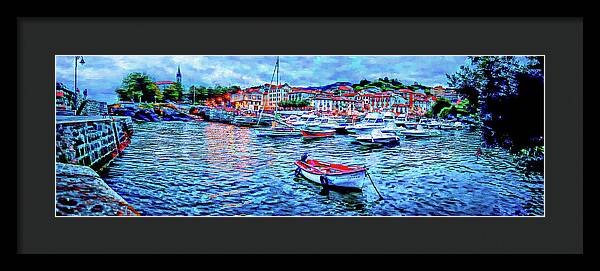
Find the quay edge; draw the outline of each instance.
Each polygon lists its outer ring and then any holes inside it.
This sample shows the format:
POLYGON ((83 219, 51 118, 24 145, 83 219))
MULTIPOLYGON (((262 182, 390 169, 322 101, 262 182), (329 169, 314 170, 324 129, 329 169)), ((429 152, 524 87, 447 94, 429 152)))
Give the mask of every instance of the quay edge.
POLYGON ((56 205, 55 211, 57 216, 136 216, 141 215, 101 179, 97 172, 102 171, 130 144, 130 139, 133 134, 133 124, 130 117, 112 116, 57 116, 55 141, 56 205))
POLYGON ((85 166, 60 163, 56 163, 56 216, 138 216, 141 214, 136 210, 102 180, 96 172, 89 167, 85 166))

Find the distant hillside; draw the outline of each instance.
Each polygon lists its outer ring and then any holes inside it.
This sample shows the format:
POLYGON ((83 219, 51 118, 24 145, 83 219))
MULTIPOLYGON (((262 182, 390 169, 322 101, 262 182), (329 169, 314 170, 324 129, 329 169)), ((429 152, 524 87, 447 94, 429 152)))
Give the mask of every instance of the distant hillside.
POLYGON ((362 80, 357 84, 351 85, 355 90, 359 90, 371 88, 378 88, 384 91, 391 91, 401 89, 407 89, 414 90, 423 89, 427 94, 431 89, 431 87, 421 85, 415 82, 415 84, 411 85, 406 85, 399 81, 395 79, 391 79, 385 78, 380 78, 374 81, 362 80))

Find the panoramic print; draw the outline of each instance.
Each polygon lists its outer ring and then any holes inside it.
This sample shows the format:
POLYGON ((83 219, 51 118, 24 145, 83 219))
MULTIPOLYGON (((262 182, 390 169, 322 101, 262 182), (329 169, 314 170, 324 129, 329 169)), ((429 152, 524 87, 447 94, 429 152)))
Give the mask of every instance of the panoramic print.
POLYGON ((55 216, 164 216, 175 217, 198 216, 385 216, 545 216, 544 142, 544 56, 454 56, 334 55, 60 55, 55 57, 55 216))

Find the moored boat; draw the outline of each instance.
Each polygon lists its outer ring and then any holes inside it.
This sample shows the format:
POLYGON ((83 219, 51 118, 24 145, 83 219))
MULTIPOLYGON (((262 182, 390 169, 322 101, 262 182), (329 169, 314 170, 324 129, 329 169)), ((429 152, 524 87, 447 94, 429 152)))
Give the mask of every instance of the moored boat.
POLYGON ((397 126, 395 123, 391 122, 390 122, 383 128, 379 130, 384 133, 392 133, 397 135, 401 135, 402 131, 406 130, 407 129, 403 126, 397 126))
POLYGON ((366 145, 371 145, 376 144, 376 145, 396 143, 399 142, 400 138, 394 133, 385 133, 380 129, 374 129, 368 134, 360 135, 356 137, 356 141, 361 144, 366 145))
POLYGON ((448 130, 461 129, 463 128, 463 124, 461 122, 457 121, 455 122, 445 122, 441 124, 440 124, 439 128, 443 130, 448 130))
POLYGON ((339 164, 335 164, 316 160, 307 160, 307 156, 305 153, 301 159, 295 162, 296 167, 297 165, 296 173, 315 183, 319 184, 325 187, 353 189, 361 190, 365 183, 367 168, 356 166, 348 166, 339 164))
POLYGON ((395 118, 394 122, 396 126, 401 127, 406 127, 405 123, 408 122, 407 115, 408 114, 400 114, 399 116, 395 118))
POLYGON ((312 114, 305 114, 307 115, 302 115, 297 121, 290 123, 292 125, 297 127, 310 126, 318 126, 319 124, 319 122, 317 120, 317 116, 312 114))
POLYGON ((300 130, 300 131, 303 137, 306 138, 317 138, 330 137, 335 135, 336 131, 337 130, 331 129, 323 129, 317 128, 319 129, 306 127, 300 130))
POLYGON ((395 123, 396 117, 395 119, 395 114, 391 112, 384 112, 383 117, 384 123, 386 124, 391 123, 395 123))
POLYGON ((436 130, 424 129, 423 129, 421 125, 417 125, 417 129, 408 129, 401 131, 401 134, 407 137, 426 137, 439 136, 440 132, 436 130))
POLYGON ((261 137, 276 137, 295 136, 300 136, 302 135, 299 130, 292 128, 283 127, 279 127, 277 128, 262 128, 254 129, 254 132, 256 136, 261 137))
POLYGON ((439 128, 442 123, 434 119, 421 119, 419 122, 421 125, 426 127, 430 129, 435 129, 439 128))
POLYGON ((323 129, 334 129, 340 127, 347 126, 344 119, 332 117, 321 117, 317 119, 319 123, 319 127, 323 129))
POLYGON ((373 129, 379 128, 383 128, 385 127, 385 123, 382 115, 378 113, 369 113, 362 122, 358 123, 354 125, 347 126, 346 129, 350 132, 362 132, 360 131, 368 132, 372 130, 373 129))

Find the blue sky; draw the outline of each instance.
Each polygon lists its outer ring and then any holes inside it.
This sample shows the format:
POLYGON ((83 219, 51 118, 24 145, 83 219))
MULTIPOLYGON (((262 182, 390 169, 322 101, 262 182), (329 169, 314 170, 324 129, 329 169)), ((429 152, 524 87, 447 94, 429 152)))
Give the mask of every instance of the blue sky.
MULTIPOLYGON (((115 89, 119 87, 123 78, 130 72, 146 72, 154 81, 175 80, 178 64, 181 68, 183 86, 187 88, 192 85, 205 86, 224 85, 238 85, 242 87, 254 86, 270 82, 275 62, 277 56, 193 56, 185 55, 163 56, 83 56, 86 63, 78 67, 78 86, 80 90, 88 89, 90 98, 111 103, 116 101, 115 89)), ((374 80, 381 77, 395 78, 410 85, 415 81, 425 85, 447 85, 445 73, 454 73, 466 60, 465 56, 284 56, 280 57, 280 82, 287 83, 293 86, 313 86, 324 85, 340 81, 358 82, 363 79, 374 80)), ((56 56, 56 80, 72 89, 74 74, 74 56, 56 56)))

